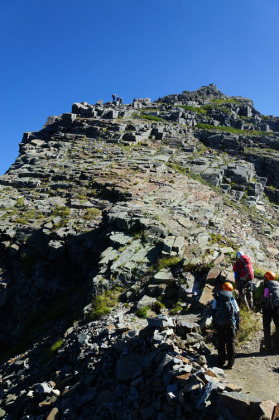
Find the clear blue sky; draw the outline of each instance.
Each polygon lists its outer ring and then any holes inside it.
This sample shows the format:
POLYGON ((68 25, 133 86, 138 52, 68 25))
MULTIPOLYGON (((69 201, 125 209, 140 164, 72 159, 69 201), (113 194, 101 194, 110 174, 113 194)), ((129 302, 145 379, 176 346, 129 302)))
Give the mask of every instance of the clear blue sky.
POLYGON ((113 92, 123 97, 124 103, 131 102, 134 97, 149 97, 154 100, 161 96, 186 90, 194 90, 213 82, 226 95, 237 95, 251 98, 259 112, 279 116, 279 53, 279 0, 105 0, 2 0, 0 22, 0 84, 1 99, 0 108, 0 174, 4 173, 14 161, 18 154, 18 146, 24 131, 35 131, 41 129, 48 116, 71 112, 71 103, 85 101, 93 104, 100 99, 109 101, 113 92))

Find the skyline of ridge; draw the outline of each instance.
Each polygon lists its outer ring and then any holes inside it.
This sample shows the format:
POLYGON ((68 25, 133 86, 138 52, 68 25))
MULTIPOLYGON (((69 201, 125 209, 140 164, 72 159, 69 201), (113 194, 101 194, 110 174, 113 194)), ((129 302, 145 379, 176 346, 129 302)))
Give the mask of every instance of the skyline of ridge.
POLYGON ((12 3, 4 2, 2 6, 0 37, 2 63, 0 73, 2 99, 0 107, 1 122, 0 127, 1 148, 0 175, 7 171, 18 155, 18 146, 24 132, 40 130, 49 116, 70 112, 72 103, 86 101, 93 104, 102 99, 106 102, 110 100, 113 92, 123 98, 124 103, 131 103, 134 97, 150 97, 152 101, 170 94, 196 90, 201 86, 213 83, 226 95, 247 97, 253 100, 255 108, 263 114, 278 116, 279 77, 277 71, 279 59, 276 53, 279 40, 279 2, 274 0, 264 4, 259 0, 226 4, 220 0, 216 0, 213 4, 203 0, 193 4, 184 0, 175 0, 171 4, 166 0, 131 2, 124 0, 116 2, 109 0, 104 4, 95 4, 87 0, 78 5, 72 0, 40 2, 16 0, 12 3))

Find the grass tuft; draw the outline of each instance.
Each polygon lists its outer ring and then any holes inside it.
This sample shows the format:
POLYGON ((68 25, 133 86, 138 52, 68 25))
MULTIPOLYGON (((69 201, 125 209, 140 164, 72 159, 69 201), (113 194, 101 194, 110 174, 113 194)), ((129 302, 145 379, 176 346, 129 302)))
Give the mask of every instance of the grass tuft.
POLYGON ((46 350, 43 357, 43 361, 46 361, 52 359, 57 353, 60 348, 63 344, 63 339, 58 339, 51 347, 46 350))
POLYGON ((237 336, 237 341, 239 342, 243 342, 247 341, 251 333, 258 331, 261 327, 260 323, 259 318, 257 318, 255 313, 251 311, 249 311, 245 308, 240 308, 240 325, 237 336))
POLYGON ((165 268, 167 268, 175 266, 180 263, 180 262, 182 258, 180 257, 161 257, 163 258, 159 258, 156 265, 156 270, 159 271, 165 268))
POLYGON ((171 316, 172 315, 175 315, 181 312, 183 308, 180 301, 177 301, 174 305, 170 311, 171 316))
POLYGON ((141 114, 140 118, 147 119, 153 121, 166 121, 162 118, 146 114, 141 114))
POLYGON ((143 319, 147 318, 147 313, 150 308, 148 307, 143 307, 145 308, 138 309, 136 313, 136 316, 140 318, 144 318, 143 319))
POLYGON ((266 271, 267 270, 263 270, 257 267, 254 267, 254 276, 259 279, 263 279, 262 280, 264 279, 264 275, 266 271))
POLYGON ((108 290, 103 294, 97 296, 93 304, 93 308, 90 314, 89 315, 89 319, 90 321, 98 319, 107 314, 110 313, 111 308, 115 307, 117 305, 119 296, 120 295, 120 291, 116 290, 108 290))
POLYGON ((90 208, 88 209, 87 209, 83 217, 86 220, 90 220, 94 219, 99 216, 101 215, 101 210, 100 210, 96 208, 90 208))
POLYGON ((228 126, 216 126, 208 124, 200 123, 199 123, 195 126, 198 128, 209 130, 211 129, 220 131, 224 132, 228 132, 234 134, 245 134, 259 136, 267 135, 271 135, 273 133, 269 132, 265 132, 253 130, 246 130, 238 129, 228 126))
POLYGON ((158 314, 161 313, 162 309, 166 308, 165 307, 165 306, 162 302, 158 301, 156 303, 155 301, 152 305, 152 310, 158 314))

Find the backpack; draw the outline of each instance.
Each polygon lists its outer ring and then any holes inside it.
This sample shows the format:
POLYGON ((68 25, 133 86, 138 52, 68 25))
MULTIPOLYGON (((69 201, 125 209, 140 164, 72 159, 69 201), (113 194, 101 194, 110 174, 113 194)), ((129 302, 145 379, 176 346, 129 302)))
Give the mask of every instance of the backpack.
POLYGON ((228 291, 221 291, 216 298, 218 307, 218 309, 215 316, 215 322, 216 322, 218 326, 225 326, 234 325, 235 323, 235 314, 236 316, 235 309, 233 303, 233 298, 234 300, 232 293, 228 291))
POLYGON ((269 305, 272 309, 275 308, 279 308, 279 283, 276 281, 267 281, 266 284, 269 290, 269 305))
POLYGON ((249 256, 245 255, 242 255, 240 258, 240 260, 242 263, 244 267, 244 273, 241 273, 241 277, 244 275, 246 275, 248 271, 248 275, 246 281, 252 280, 254 277, 254 270, 250 260, 249 256))

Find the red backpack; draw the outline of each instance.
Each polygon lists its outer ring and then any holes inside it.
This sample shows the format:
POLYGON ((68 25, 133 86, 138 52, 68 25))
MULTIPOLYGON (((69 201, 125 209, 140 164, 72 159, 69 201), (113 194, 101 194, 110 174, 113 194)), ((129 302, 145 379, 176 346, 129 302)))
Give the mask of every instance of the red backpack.
POLYGON ((243 275, 241 272, 241 277, 246 275, 248 273, 247 279, 245 280, 252 280, 254 277, 254 270, 251 263, 249 256, 245 255, 242 255, 240 258, 240 260, 243 265, 243 275))

